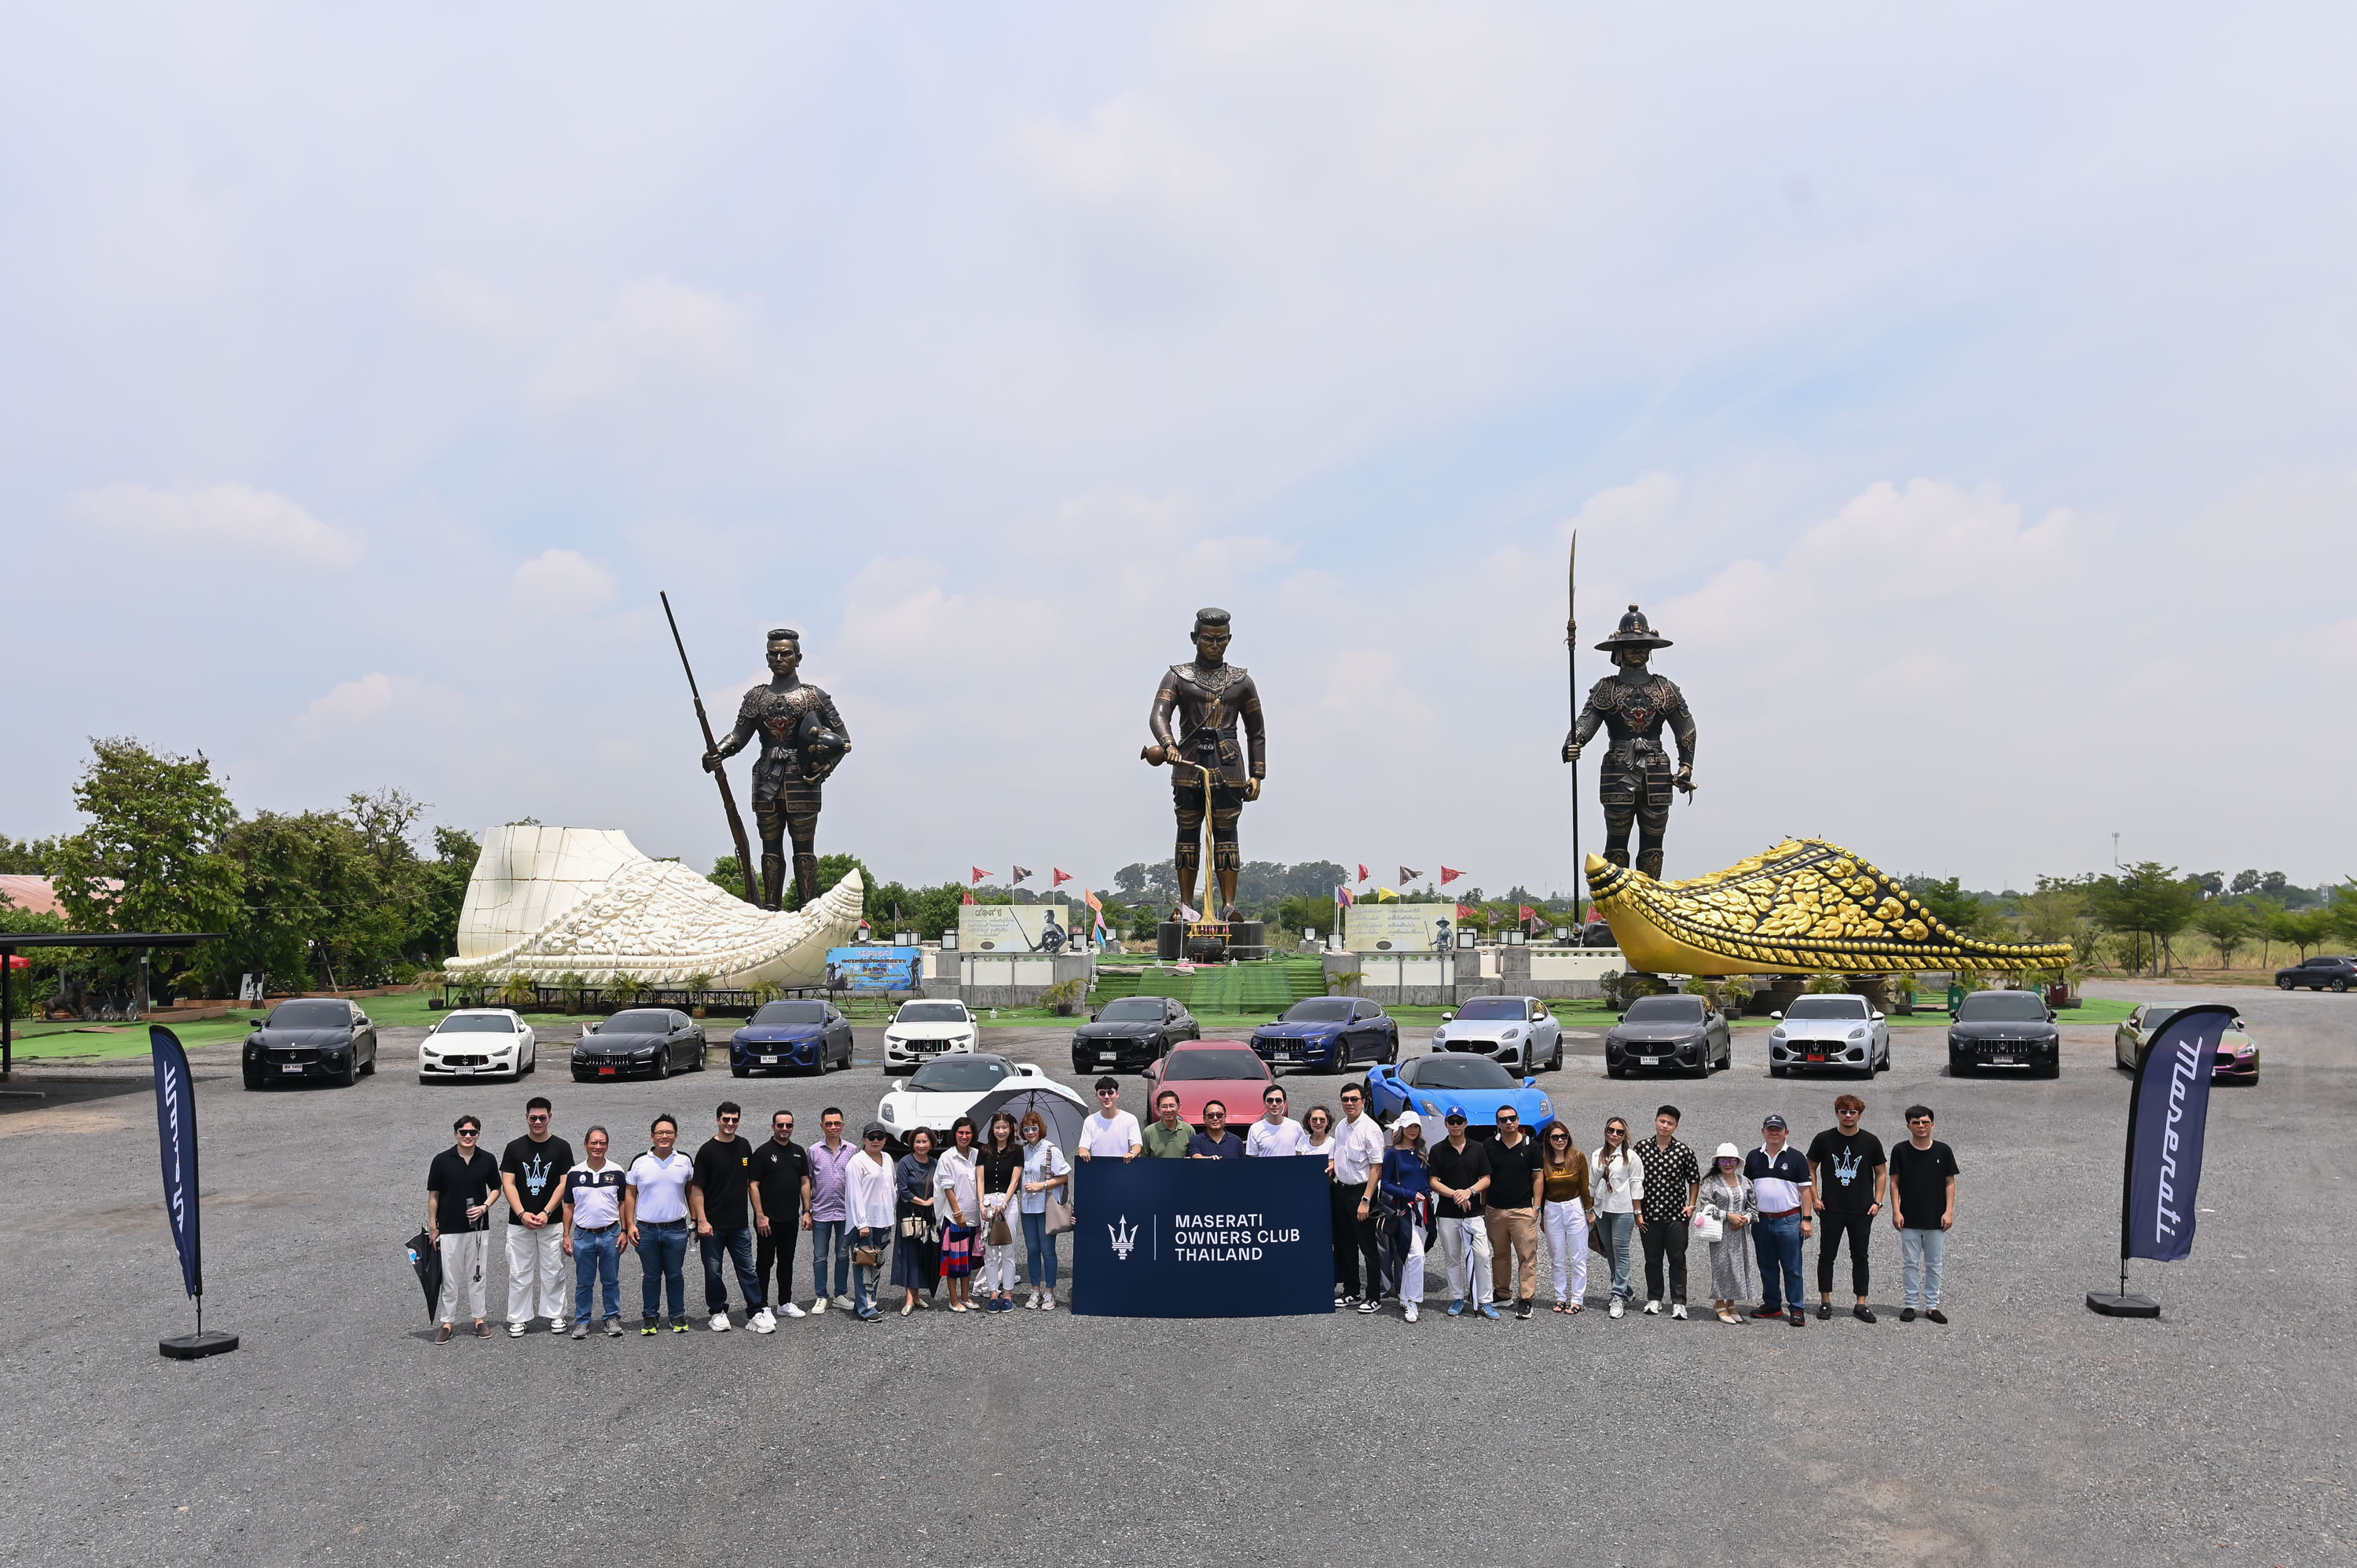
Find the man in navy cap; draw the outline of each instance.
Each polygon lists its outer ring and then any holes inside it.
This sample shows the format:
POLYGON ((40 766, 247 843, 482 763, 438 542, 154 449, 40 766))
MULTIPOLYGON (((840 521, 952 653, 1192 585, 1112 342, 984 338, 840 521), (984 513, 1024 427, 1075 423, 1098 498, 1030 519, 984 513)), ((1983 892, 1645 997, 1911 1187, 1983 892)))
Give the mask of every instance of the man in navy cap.
POLYGON ((1813 1229, 1813 1197, 1809 1165, 1800 1152, 1788 1147, 1789 1127, 1784 1116, 1770 1113, 1762 1122, 1762 1146, 1752 1151, 1746 1159, 1745 1175, 1754 1186, 1760 1213, 1751 1231, 1760 1270, 1762 1304, 1751 1316, 1761 1319, 1788 1315, 1793 1326, 1806 1326, 1802 1265, 1804 1240, 1813 1229))

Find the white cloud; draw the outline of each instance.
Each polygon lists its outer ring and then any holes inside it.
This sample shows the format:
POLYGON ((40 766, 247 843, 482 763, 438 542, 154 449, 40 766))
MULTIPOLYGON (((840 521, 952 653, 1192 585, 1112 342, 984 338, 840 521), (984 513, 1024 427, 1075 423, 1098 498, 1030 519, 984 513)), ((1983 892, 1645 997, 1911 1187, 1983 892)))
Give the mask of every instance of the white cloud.
POLYGON ((577 613, 600 607, 612 598, 617 588, 611 571, 570 549, 552 548, 517 566, 512 580, 517 598, 533 610, 551 614, 577 613))
POLYGON ((531 392, 537 404, 559 411, 600 404, 638 402, 702 387, 742 371, 749 358, 752 310, 742 303, 657 275, 635 280, 616 291, 600 317, 557 346, 537 377, 531 392))
POLYGON ((69 500, 69 513, 83 523, 148 543, 191 551, 235 553, 243 564, 254 560, 342 571, 357 565, 365 550, 358 532, 333 528, 285 496, 238 483, 167 491, 124 483, 78 492, 69 500))

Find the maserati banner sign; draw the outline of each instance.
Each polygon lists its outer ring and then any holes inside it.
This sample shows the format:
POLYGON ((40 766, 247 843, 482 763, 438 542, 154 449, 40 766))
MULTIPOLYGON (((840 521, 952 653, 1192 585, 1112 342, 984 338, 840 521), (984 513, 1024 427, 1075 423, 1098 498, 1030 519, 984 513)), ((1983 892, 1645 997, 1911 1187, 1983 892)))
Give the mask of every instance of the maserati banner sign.
POLYGON ((1230 1160, 1077 1161, 1072 1311, 1082 1314, 1131 1316, 1249 1316, 1331 1313, 1334 1302, 1328 1182, 1322 1159, 1303 1157, 1230 1160))
POLYGON ((2234 1008, 2205 1004, 2182 1009, 2167 1022, 2146 1047, 2136 1067, 2131 1098, 2122 1257, 2177 1262, 2191 1251, 2210 1093, 2220 1037, 2235 1019, 2234 1008))

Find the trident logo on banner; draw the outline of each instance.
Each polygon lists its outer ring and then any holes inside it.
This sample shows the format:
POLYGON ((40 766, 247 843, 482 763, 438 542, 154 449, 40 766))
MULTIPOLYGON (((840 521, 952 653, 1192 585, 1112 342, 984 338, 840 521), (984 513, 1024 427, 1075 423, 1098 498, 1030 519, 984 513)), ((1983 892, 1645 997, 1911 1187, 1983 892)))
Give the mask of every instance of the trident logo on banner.
POLYGON ((1127 1222, 1125 1215, 1120 1218, 1118 1226, 1111 1225, 1107 1227, 1112 1249, 1117 1260, 1126 1262, 1134 1248, 1137 1230, 1127 1222))

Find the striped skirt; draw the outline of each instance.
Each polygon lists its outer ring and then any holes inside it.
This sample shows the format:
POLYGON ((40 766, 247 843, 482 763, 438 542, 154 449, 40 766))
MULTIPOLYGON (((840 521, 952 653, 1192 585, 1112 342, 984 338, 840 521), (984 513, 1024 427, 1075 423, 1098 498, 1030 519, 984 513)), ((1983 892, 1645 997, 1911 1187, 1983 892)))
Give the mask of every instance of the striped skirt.
POLYGON ((975 1241, 977 1231, 974 1227, 944 1226, 941 1235, 940 1273, 945 1278, 968 1278, 974 1271, 976 1251, 975 1241))

